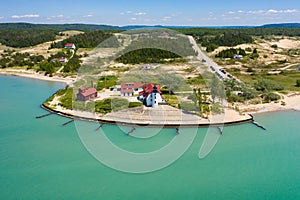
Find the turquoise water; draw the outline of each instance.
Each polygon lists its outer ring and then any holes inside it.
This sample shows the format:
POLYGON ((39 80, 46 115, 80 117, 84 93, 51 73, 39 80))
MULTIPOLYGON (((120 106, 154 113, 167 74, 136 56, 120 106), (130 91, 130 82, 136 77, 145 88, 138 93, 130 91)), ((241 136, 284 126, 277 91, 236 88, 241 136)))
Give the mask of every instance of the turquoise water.
MULTIPOLYGON (((1 93, 0 108, 0 199, 300 199, 300 130, 299 125, 300 113, 291 111, 265 114, 256 116, 257 120, 266 127, 266 132, 250 124, 225 127, 222 135, 212 152, 206 158, 199 160, 198 153, 207 129, 200 129, 193 143, 183 156, 171 165, 161 170, 144 174, 133 174, 116 171, 100 163, 87 151, 80 140, 74 123, 61 127, 68 119, 54 115, 39 119, 34 118, 47 112, 38 106, 52 93, 64 86, 59 83, 47 82, 16 77, 0 76, 1 93)), ((148 152, 162 147, 174 137, 174 129, 165 129, 159 134, 147 139, 128 137, 117 126, 105 125, 103 128, 108 138, 122 148, 135 152, 148 152)), ((84 126, 89 126, 94 130, 98 124, 83 122, 78 122, 84 126)), ((138 129, 137 131, 151 132, 151 129, 138 129)))

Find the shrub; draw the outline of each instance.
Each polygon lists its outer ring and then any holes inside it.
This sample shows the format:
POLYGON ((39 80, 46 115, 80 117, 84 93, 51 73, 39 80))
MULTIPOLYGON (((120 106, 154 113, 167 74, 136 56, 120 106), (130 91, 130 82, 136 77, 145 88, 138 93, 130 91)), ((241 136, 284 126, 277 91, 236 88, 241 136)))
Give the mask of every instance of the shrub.
POLYGON ((274 90, 279 91, 284 89, 284 87, 278 83, 272 80, 264 79, 259 79, 254 85, 255 89, 259 91, 270 91, 274 90))
POLYGON ((251 52, 252 52, 252 49, 249 47, 248 47, 244 49, 246 50, 244 51, 251 52))
POLYGON ((140 102, 129 102, 129 108, 142 106, 143 104, 140 102))
POLYGON ((275 93, 270 93, 272 92, 264 94, 263 93, 263 97, 265 101, 276 101, 280 99, 281 98, 280 95, 279 95, 275 93))
POLYGON ((121 98, 116 98, 110 99, 112 98, 108 98, 101 101, 96 101, 95 104, 95 111, 98 112, 105 114, 113 111, 117 111, 128 108, 128 100, 121 98))
POLYGON ((297 80, 296 81, 296 87, 300 87, 300 79, 299 79, 297 80))
POLYGON ((224 111, 219 103, 216 103, 211 106, 211 110, 213 114, 219 114, 224 112, 224 111))
POLYGON ((246 71, 247 72, 254 72, 253 68, 252 67, 248 67, 246 71))
POLYGON ((195 103, 189 102, 181 102, 180 107, 182 109, 188 111, 199 111, 199 110, 197 106, 195 106, 195 103))

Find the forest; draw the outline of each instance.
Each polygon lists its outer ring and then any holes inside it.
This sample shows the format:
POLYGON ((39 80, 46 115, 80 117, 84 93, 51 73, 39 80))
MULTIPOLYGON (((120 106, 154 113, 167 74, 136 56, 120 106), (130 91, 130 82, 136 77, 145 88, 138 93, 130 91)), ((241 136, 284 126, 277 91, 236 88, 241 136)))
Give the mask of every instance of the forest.
POLYGON ((300 28, 184 28, 180 29, 174 29, 184 34, 193 36, 197 42, 201 44, 202 46, 206 47, 206 51, 210 52, 219 47, 220 46, 235 46, 239 44, 248 43, 253 43, 253 36, 259 36, 263 38, 269 36, 300 36, 300 28))
POLYGON ((245 50, 244 50, 240 48, 236 49, 232 48, 228 49, 226 49, 219 52, 215 57, 224 58, 234 58, 232 57, 236 54, 244 56, 246 56, 246 54, 245 50))
POLYGON ((150 63, 163 63, 167 62, 163 59, 170 59, 180 58, 180 56, 174 53, 164 50, 152 48, 146 48, 142 49, 139 49, 128 52, 117 58, 116 61, 119 62, 126 64, 131 64, 150 63))
POLYGON ((76 48, 94 48, 96 47, 104 41, 109 38, 110 38, 109 40, 110 44, 107 45, 110 47, 117 47, 120 45, 115 37, 112 37, 116 39, 115 40, 111 39, 111 37, 114 35, 110 32, 107 32, 99 30, 96 31, 88 31, 84 33, 72 36, 62 41, 55 43, 54 41, 51 45, 51 48, 63 48, 65 44, 69 43, 73 43, 76 44, 76 48))
POLYGON ((55 38, 58 33, 58 31, 52 30, 39 30, 27 29, 24 29, 20 30, 0 30, 0 43, 7 46, 12 47, 19 48, 32 46, 43 43, 49 41, 55 40, 55 38))

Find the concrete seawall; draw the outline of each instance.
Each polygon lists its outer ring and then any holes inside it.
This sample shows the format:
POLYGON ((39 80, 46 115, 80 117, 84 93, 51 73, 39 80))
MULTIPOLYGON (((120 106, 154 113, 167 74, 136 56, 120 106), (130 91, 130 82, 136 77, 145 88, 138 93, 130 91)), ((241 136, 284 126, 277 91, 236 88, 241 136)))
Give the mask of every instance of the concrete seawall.
POLYGON ((100 123, 107 124, 115 124, 127 126, 131 126, 152 127, 163 127, 167 128, 182 127, 201 127, 218 126, 222 126, 235 125, 244 123, 253 122, 253 117, 250 115, 246 115, 248 116, 243 119, 230 121, 226 121, 223 123, 221 122, 217 123, 211 122, 213 123, 207 122, 209 123, 190 123, 192 122, 186 123, 178 123, 174 122, 160 123, 146 122, 141 120, 139 121, 135 120, 134 122, 129 122, 125 120, 119 120, 117 119, 115 120, 111 118, 109 119, 101 118, 99 119, 81 116, 79 116, 55 110, 44 104, 42 104, 41 107, 46 110, 52 113, 54 113, 61 116, 73 119, 87 121, 100 123))

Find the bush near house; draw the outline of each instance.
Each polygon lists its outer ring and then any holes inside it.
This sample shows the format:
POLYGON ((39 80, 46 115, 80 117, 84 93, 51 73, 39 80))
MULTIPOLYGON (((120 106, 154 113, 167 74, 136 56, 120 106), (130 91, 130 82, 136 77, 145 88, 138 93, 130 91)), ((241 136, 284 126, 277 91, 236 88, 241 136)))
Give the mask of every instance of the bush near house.
POLYGON ((300 80, 296 80, 296 87, 300 87, 300 80))

